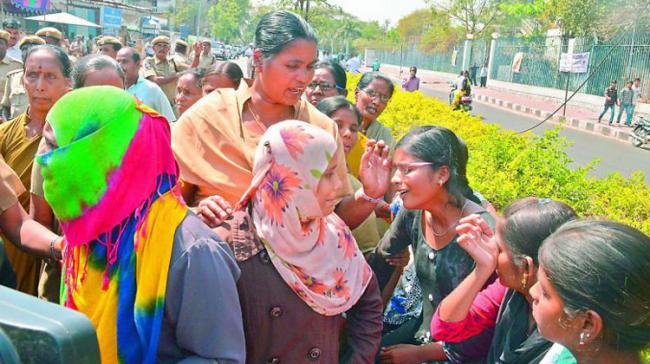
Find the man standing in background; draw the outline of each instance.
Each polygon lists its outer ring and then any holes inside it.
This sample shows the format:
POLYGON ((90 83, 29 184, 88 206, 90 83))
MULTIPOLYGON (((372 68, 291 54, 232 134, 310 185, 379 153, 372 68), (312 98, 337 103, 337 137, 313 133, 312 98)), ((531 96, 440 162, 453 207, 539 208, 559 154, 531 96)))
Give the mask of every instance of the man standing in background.
POLYGON ((634 113, 636 106, 640 100, 641 94, 640 82, 640 78, 635 78, 633 82, 632 89, 633 94, 632 101, 632 114, 634 113))
POLYGON ((19 61, 22 61, 22 54, 19 48, 20 34, 20 22, 15 19, 8 19, 3 22, 3 29, 10 34, 6 56, 10 57, 19 61))
MULTIPOLYGON (((7 56, 7 52, 8 46, 10 39, 10 34, 4 30, 0 30, 0 101, 4 93, 7 78, 7 74, 13 70, 22 69, 22 62, 15 59, 7 56)), ((6 121, 4 118, 0 118, 0 122, 6 121)))
POLYGON ((176 64, 173 60, 169 58, 170 42, 169 38, 165 36, 158 36, 152 42, 154 52, 154 56, 145 58, 143 66, 143 76, 147 79, 159 85, 165 94, 170 104, 174 103, 176 88, 176 83, 180 72, 184 71, 186 67, 176 64))
POLYGON ((140 55, 135 49, 128 47, 123 47, 117 54, 117 61, 125 72, 125 85, 128 92, 138 98, 141 102, 150 107, 162 115, 171 123, 176 120, 173 110, 165 94, 158 85, 140 76, 139 72, 141 67, 141 60, 140 55))
POLYGON ((598 123, 600 123, 603 116, 610 110, 610 118, 609 125, 612 125, 615 113, 615 109, 618 102, 618 93, 616 88, 617 84, 617 80, 612 80, 609 87, 605 89, 604 95, 605 99, 604 108, 598 119, 598 123))

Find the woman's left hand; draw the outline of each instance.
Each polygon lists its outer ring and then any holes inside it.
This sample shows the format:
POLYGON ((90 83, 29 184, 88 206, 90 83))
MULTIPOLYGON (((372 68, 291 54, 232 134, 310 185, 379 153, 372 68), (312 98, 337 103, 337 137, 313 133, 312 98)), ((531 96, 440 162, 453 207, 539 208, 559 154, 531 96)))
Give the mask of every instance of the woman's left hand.
POLYGON ((381 348, 380 355, 380 362, 383 364, 418 364, 422 362, 422 361, 419 357, 420 346, 407 344, 400 344, 384 348, 381 348))
POLYGON ((391 160, 389 156, 389 148, 383 140, 377 141, 370 139, 367 143, 365 151, 361 159, 361 163, 359 173, 359 178, 363 186, 364 191, 366 195, 372 198, 383 198, 389 187, 391 172, 391 160))

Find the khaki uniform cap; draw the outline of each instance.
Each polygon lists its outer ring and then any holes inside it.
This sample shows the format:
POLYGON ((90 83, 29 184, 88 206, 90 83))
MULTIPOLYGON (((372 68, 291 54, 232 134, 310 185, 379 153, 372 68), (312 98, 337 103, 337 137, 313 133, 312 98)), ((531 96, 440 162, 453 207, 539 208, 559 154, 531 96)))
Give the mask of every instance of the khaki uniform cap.
POLYGON ((19 44, 19 48, 23 47, 25 45, 41 45, 46 44, 44 40, 38 36, 32 35, 28 36, 26 36, 22 38, 19 44))
POLYGON ((117 38, 112 36, 105 36, 101 38, 99 42, 99 45, 114 44, 121 46, 123 46, 122 42, 117 38))
POLYGON ((185 47, 187 48, 189 47, 188 43, 184 41, 179 39, 180 40, 176 40, 176 45, 180 45, 185 47))
POLYGON ((57 29, 52 27, 46 27, 41 29, 36 32, 36 35, 42 37, 50 37, 56 39, 60 42, 63 38, 63 37, 62 33, 57 29))
POLYGON ((171 43, 169 38, 165 36, 159 36, 155 38, 154 38, 152 42, 152 45, 163 44, 163 43, 169 45, 171 43))

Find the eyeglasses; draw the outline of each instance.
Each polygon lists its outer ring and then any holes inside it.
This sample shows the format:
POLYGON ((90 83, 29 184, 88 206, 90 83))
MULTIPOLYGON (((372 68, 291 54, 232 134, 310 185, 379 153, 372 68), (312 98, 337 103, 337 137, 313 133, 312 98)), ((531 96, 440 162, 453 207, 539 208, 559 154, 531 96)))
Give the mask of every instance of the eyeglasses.
POLYGON ((337 85, 335 85, 325 81, 319 82, 314 81, 308 84, 307 87, 308 88, 313 90, 319 87, 321 91, 326 92, 327 92, 335 88, 338 90, 342 90, 343 88, 337 85))
POLYGON ((414 162, 412 163, 403 163, 397 164, 394 166, 396 171, 398 171, 403 175, 407 175, 411 173, 415 170, 421 167, 432 165, 434 165, 434 163, 430 162, 414 162))
POLYGON ((163 44, 159 43, 154 46, 154 48, 165 49, 169 49, 170 47, 171 46, 167 44, 163 44))
POLYGON ((383 103, 387 103, 390 99, 390 97, 382 94, 374 90, 370 89, 364 89, 363 92, 366 93, 369 97, 377 99, 381 102, 383 103))

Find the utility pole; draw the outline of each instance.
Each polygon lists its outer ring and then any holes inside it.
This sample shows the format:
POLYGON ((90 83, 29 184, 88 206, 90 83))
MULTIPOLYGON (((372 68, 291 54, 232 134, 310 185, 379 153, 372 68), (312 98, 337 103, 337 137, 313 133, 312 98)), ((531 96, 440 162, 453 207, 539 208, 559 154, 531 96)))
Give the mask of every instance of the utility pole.
POLYGON ((202 0, 198 0, 198 8, 196 20, 196 30, 197 42, 200 35, 200 23, 202 8, 202 0))

